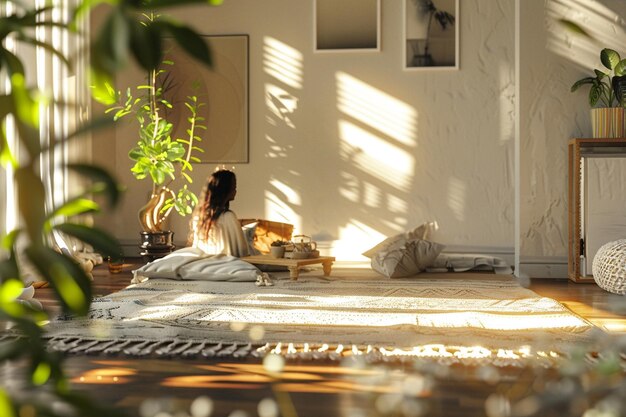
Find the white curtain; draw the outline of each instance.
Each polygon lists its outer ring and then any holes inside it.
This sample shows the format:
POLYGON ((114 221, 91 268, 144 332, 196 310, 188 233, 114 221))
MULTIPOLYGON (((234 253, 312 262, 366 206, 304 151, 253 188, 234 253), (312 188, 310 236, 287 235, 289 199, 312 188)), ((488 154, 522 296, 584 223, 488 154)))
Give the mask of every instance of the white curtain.
MULTIPOLYGON (((77 35, 64 28, 54 27, 40 27, 34 33, 38 41, 47 42, 71 60, 70 68, 59 58, 44 48, 31 46, 9 39, 5 46, 19 56, 25 66, 27 86, 36 87, 48 97, 53 105, 47 106, 42 105, 40 109, 40 141, 42 146, 51 150, 42 154, 39 162, 39 172, 48 192, 47 208, 63 203, 79 184, 73 183, 65 167, 69 161, 89 160, 90 152, 89 136, 66 141, 68 134, 89 117, 89 92, 86 78, 87 74, 88 50, 85 43, 88 33, 88 22, 84 21, 79 28, 81 35, 77 35)), ((12 169, 0 169, 0 185, 5 191, 5 198, 0 201, 0 235, 4 235, 21 224, 17 210, 12 169)), ((79 0, 30 0, 21 2, 33 8, 41 8, 51 4, 52 10, 46 13, 45 18, 60 22, 66 27, 71 17, 72 11, 79 0)), ((11 120, 7 120, 6 128, 9 145, 19 161, 22 151, 11 120)), ((0 14, 9 15, 17 9, 11 2, 1 2, 0 7, 0 14)), ((10 92, 10 86, 5 73, 2 73, 0 87, 3 93, 10 92)))

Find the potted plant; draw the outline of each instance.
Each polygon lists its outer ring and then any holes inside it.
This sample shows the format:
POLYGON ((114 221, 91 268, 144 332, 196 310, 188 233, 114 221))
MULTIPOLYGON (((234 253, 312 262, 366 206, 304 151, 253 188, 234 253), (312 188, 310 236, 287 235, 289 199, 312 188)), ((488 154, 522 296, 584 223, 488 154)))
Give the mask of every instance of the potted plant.
POLYGON ((603 48, 600 54, 601 62, 607 71, 594 69, 595 76, 585 77, 575 82, 570 89, 574 92, 584 85, 590 85, 588 100, 591 110, 591 117, 593 137, 598 138, 618 138, 624 136, 624 111, 626 87, 626 59, 622 60, 618 52, 608 48, 603 48))
MULTIPOLYGON (((163 229, 164 223, 173 209, 182 216, 190 215, 198 200, 196 195, 189 189, 192 179, 189 174, 193 169, 193 163, 201 161, 194 154, 204 151, 196 145, 202 140, 197 131, 206 129, 203 117, 199 115, 199 109, 204 105, 196 95, 189 95, 184 103, 188 113, 185 137, 174 137, 174 127, 167 117, 177 103, 170 102, 167 97, 167 92, 175 86, 166 68, 175 64, 170 60, 163 60, 160 66, 148 72, 146 84, 140 84, 133 89, 129 88, 124 93, 109 91, 117 97, 117 104, 107 109, 106 113, 114 112, 113 119, 116 121, 130 114, 134 114, 139 130, 139 140, 129 153, 130 159, 134 161, 131 171, 136 179, 152 181, 152 189, 149 201, 139 210, 139 221, 142 228, 142 255, 152 258, 171 252, 173 248, 173 232, 163 229), (174 181, 181 179, 176 187, 174 181)), ((155 19, 151 14, 150 19, 155 19)))
POLYGON ((289 243, 282 240, 274 240, 270 245, 270 252, 273 258, 283 258, 285 253, 285 246, 289 243))

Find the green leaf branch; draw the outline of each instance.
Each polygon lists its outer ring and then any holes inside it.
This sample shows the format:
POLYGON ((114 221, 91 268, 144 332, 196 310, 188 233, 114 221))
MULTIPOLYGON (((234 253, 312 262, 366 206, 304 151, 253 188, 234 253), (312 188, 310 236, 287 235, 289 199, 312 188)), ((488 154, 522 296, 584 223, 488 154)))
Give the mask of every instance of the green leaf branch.
MULTIPOLYGON (((205 120, 198 112, 205 104, 195 95, 187 96, 184 106, 188 113, 187 120, 186 137, 174 137, 174 126, 167 118, 167 112, 173 110, 174 104, 168 99, 167 94, 175 86, 168 68, 176 64, 170 60, 163 60, 158 67, 147 72, 147 84, 142 84, 126 89, 125 93, 117 92, 109 85, 107 89, 108 93, 115 96, 117 104, 109 107, 104 113, 113 114, 113 120, 117 121, 129 115, 134 115, 138 126, 139 139, 136 145, 129 152, 129 158, 134 161, 131 171, 138 180, 149 179, 152 183, 152 196, 162 189, 169 189, 177 179, 182 178, 183 184, 173 191, 173 196, 167 199, 161 211, 167 213, 172 207, 182 216, 190 214, 198 200, 196 196, 188 187, 193 181, 189 173, 193 171, 193 163, 200 161, 195 155, 203 151, 197 144, 203 140, 198 132, 206 129, 205 120)), ((159 21, 159 17, 151 13, 145 15, 147 26, 159 21)), ((192 89, 198 89, 195 84, 192 89)))
POLYGON ((607 71, 603 70, 594 69, 594 76, 585 77, 575 82, 571 88, 571 92, 575 92, 584 85, 589 85, 588 104, 592 107, 596 107, 599 103, 603 107, 622 107, 626 105, 626 95, 623 93, 626 86, 626 59, 621 59, 619 53, 614 50, 607 48, 601 50, 600 57, 602 64, 607 71))
MULTIPOLYGON (((54 244, 54 234, 61 233, 72 236, 91 245, 105 255, 119 255, 120 248, 116 239, 105 232, 83 224, 81 216, 100 212, 100 205, 93 200, 94 195, 103 194, 111 208, 119 201, 121 187, 105 169, 88 164, 76 163, 63 166, 86 183, 85 189, 56 206, 49 204, 51 191, 42 180, 39 163, 49 150, 104 124, 99 120, 89 121, 64 137, 41 137, 53 133, 39 125, 39 114, 52 105, 72 107, 72 103, 54 102, 26 80, 36 79, 29 73, 33 66, 25 65, 20 55, 7 47, 9 38, 20 48, 24 45, 33 46, 56 58, 71 70, 75 63, 53 44, 34 36, 36 29, 54 28, 66 34, 73 32, 83 37, 87 34, 79 32, 80 22, 98 4, 107 4, 103 25, 90 43, 92 94, 100 101, 111 102, 115 91, 105 83, 112 80, 115 73, 132 59, 151 72, 162 60, 162 37, 171 36, 186 52, 210 66, 210 52, 195 31, 169 18, 146 25, 141 16, 150 10, 189 4, 217 5, 222 1, 208 0, 86 0, 78 2, 74 14, 56 13, 57 3, 40 7, 32 7, 21 1, 12 1, 12 8, 0 16, 0 78, 7 88, 0 96, 0 168, 12 173, 16 187, 17 207, 21 220, 21 227, 0 233, 0 320, 8 323, 17 337, 0 341, 0 364, 17 359, 26 365, 26 387, 42 388, 47 400, 41 400, 33 391, 26 397, 14 396, 14 392, 0 388, 0 416, 19 417, 21 408, 25 403, 39 415, 62 417, 51 404, 61 402, 70 407, 74 415, 108 416, 124 414, 119 410, 111 410, 72 392, 64 372, 62 357, 47 349, 43 324, 48 318, 46 313, 18 300, 27 279, 24 259, 34 268, 37 278, 48 281, 65 314, 84 315, 89 311, 92 296, 91 279, 70 254, 61 252, 54 244), (17 145, 8 135, 9 119, 15 128, 17 145), (52 394, 56 401, 48 401, 52 394)), ((177 175, 173 165, 180 165, 179 170, 188 183, 191 179, 187 172, 191 170, 199 138, 196 133, 202 122, 196 111, 200 105, 195 98, 189 101, 192 117, 188 139, 171 139, 171 125, 159 113, 154 121, 146 114, 147 134, 140 138, 148 144, 155 138, 164 138, 160 146, 149 152, 147 147, 138 147, 138 163, 144 157, 157 155, 160 173, 143 172, 163 184, 177 175)), ((184 185, 177 195, 181 202, 192 205, 195 197, 184 185)), ((162 99, 151 103, 168 108, 167 100, 162 99)), ((177 207, 184 212, 189 209, 181 203, 177 207)))

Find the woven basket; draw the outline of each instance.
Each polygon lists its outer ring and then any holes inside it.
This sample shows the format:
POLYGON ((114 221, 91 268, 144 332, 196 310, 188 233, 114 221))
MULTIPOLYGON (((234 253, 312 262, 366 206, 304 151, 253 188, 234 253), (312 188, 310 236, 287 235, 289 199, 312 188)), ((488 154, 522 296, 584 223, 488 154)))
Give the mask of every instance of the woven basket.
POLYGON ((623 239, 607 243, 600 248, 593 259, 592 270, 594 279, 598 286, 609 292, 621 295, 626 295, 626 239, 623 239))

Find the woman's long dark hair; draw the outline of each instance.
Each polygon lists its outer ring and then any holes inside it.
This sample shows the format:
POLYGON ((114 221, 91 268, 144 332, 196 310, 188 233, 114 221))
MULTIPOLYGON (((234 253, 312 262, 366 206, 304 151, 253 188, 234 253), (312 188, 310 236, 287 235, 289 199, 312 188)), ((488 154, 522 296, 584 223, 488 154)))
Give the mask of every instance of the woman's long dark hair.
POLYGON ((192 228, 195 223, 196 231, 192 230, 191 232, 196 234, 201 240, 206 240, 212 225, 219 217, 223 213, 229 210, 229 197, 236 182, 236 176, 232 171, 226 170, 219 170, 212 173, 209 178, 206 185, 203 189, 199 200, 194 210, 192 217, 192 228))

